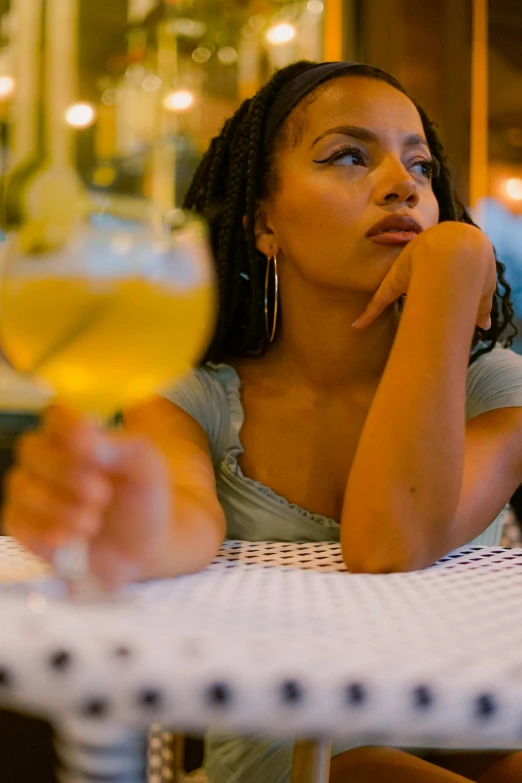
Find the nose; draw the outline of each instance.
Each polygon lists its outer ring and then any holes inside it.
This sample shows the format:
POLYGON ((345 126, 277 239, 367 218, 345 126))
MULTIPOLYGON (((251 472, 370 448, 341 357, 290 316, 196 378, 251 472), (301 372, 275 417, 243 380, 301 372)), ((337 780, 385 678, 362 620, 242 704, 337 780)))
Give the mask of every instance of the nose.
POLYGON ((380 206, 384 206, 392 204, 405 204, 412 208, 418 204, 419 200, 419 194, 417 185, 415 181, 399 160, 383 162, 379 168, 381 169, 380 176, 375 188, 374 197, 376 203, 380 206))

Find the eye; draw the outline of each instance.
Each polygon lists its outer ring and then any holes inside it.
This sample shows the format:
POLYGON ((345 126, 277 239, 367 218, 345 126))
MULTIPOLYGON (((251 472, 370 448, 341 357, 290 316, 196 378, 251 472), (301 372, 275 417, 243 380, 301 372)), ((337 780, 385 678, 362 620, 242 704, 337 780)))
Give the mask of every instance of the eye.
POLYGON ((422 160, 415 161, 410 167, 410 169, 415 169, 415 173, 419 173, 422 177, 428 180, 432 180, 436 173, 436 160, 420 159, 422 160))
POLYGON ((333 164, 339 161, 343 161, 341 165, 352 166, 367 166, 363 153, 357 147, 346 146, 339 149, 332 153, 328 158, 321 160, 315 160, 314 162, 322 164, 333 164))

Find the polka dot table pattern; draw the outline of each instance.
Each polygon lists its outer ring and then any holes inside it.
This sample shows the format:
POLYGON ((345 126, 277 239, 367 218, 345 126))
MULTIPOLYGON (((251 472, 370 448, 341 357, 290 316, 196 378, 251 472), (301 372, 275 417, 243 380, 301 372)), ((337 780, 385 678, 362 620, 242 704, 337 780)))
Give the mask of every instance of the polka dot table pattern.
MULTIPOLYGON (((457 550, 422 572, 384 575, 347 574, 337 544, 258 543, 227 541, 214 562, 200 574, 130 586, 119 601, 78 605, 59 599, 59 585, 40 563, 8 539, 0 539, 0 705, 50 717, 61 731, 65 748, 63 780, 85 781, 96 772, 100 781, 115 779, 118 757, 132 758, 128 743, 138 743, 152 724, 183 732, 203 732, 210 726, 243 733, 254 731, 273 736, 346 738, 355 745, 372 743, 422 747, 515 748, 522 747, 522 549, 470 547, 457 550), (19 584, 24 574, 36 582, 44 597, 19 584), (108 777, 99 777, 105 763, 108 777)), ((137 763, 117 777, 126 783, 144 779, 137 763)))

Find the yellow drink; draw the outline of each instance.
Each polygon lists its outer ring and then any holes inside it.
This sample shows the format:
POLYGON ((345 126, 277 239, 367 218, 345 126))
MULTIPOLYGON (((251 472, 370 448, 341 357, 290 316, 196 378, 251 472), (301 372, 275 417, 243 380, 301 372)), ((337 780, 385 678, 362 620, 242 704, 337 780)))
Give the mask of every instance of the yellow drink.
POLYGON ((181 288, 164 281, 145 277, 38 277, 30 273, 4 277, 0 291, 0 342, 7 356, 18 371, 37 375, 47 381, 61 399, 82 410, 95 412, 106 416, 147 396, 185 374, 204 351, 214 324, 214 290, 210 283, 181 288))

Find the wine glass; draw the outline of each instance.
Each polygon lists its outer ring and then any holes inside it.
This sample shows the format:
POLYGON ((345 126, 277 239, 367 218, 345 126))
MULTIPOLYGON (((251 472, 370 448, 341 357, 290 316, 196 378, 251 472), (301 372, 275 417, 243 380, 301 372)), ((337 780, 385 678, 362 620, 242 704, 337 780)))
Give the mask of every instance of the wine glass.
MULTIPOLYGON (((27 245, 20 230, 7 236, 0 271, 0 345, 16 371, 48 385, 61 401, 107 422, 121 410, 176 382, 202 357, 213 330, 216 311, 214 270, 204 222, 196 215, 176 208, 164 214, 148 202, 126 198, 105 199, 91 202, 67 241, 54 250, 39 250, 27 245)), ((79 589, 88 582, 88 549, 84 541, 77 540, 57 552, 54 565, 59 574, 79 589)))

